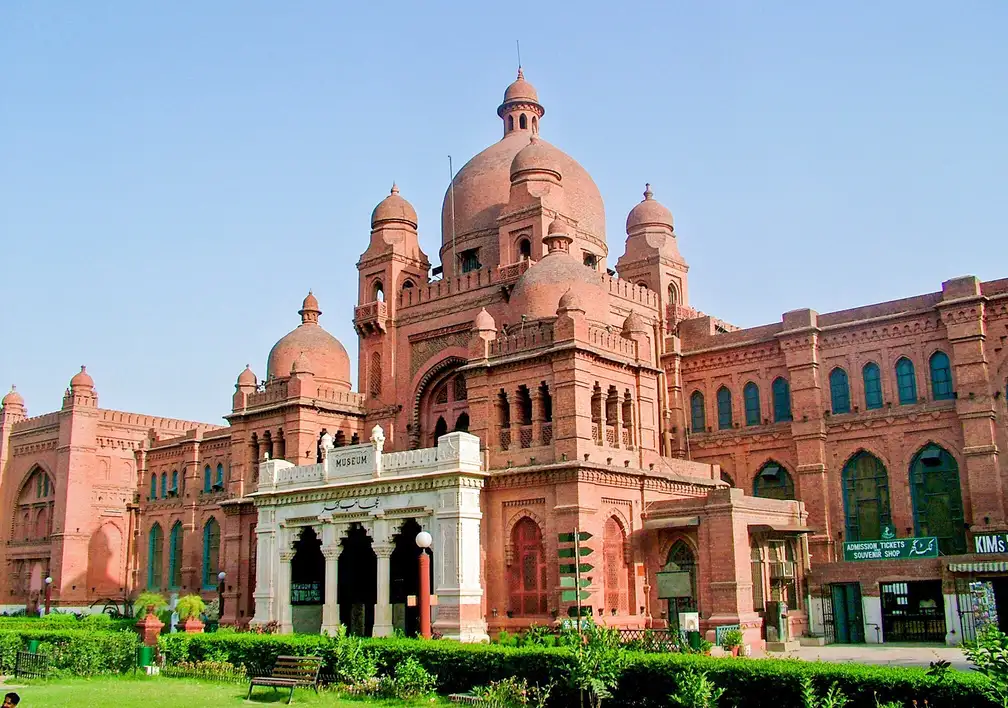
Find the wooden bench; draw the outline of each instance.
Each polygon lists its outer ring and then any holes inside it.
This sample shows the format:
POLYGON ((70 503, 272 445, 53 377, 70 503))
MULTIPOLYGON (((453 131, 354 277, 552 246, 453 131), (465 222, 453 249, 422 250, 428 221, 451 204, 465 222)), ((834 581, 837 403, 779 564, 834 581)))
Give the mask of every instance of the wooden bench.
POLYGON ((286 704, 291 704, 295 687, 312 687, 317 694, 319 677, 323 659, 317 656, 278 656, 270 676, 256 677, 251 679, 247 700, 251 699, 253 688, 257 686, 272 687, 276 690, 280 688, 290 688, 290 693, 286 704))
POLYGON ((24 651, 19 651, 16 656, 16 660, 14 674, 17 677, 38 678, 43 678, 47 676, 49 665, 49 658, 46 654, 35 653, 24 651))

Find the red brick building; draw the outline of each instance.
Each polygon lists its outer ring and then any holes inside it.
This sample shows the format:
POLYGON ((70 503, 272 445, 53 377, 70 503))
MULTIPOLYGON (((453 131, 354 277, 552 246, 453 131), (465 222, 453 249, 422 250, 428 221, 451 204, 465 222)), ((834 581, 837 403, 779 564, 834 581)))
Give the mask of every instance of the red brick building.
MULTIPOLYGON (((792 636, 811 631, 841 641, 923 638, 954 641, 973 626, 977 595, 999 596, 1002 556, 981 559, 966 553, 984 533, 1005 529, 1004 484, 998 453, 1003 435, 1008 281, 951 280, 937 293, 837 313, 789 312, 776 324, 741 330, 693 309, 672 215, 649 190, 627 218, 623 252, 610 272, 603 200, 590 176, 576 161, 538 136, 546 110, 520 72, 498 109, 504 137, 465 164, 445 193, 439 269, 419 247, 417 213, 395 188, 373 211, 370 238, 359 261, 357 392, 344 346, 321 327, 319 302, 309 293, 299 312, 301 323, 272 348, 262 381, 247 367, 238 377, 226 427, 101 410, 93 382, 83 370, 73 378, 61 411, 30 419, 16 390, 5 396, 0 414, 0 501, 13 516, 3 555, 8 571, 0 588, 9 609, 37 605, 51 576, 53 601, 63 607, 86 607, 148 588, 215 595, 223 571, 224 622, 247 623, 256 613, 256 539, 262 504, 256 493, 261 462, 282 459, 298 468, 322 462, 324 438, 338 448, 365 442, 379 425, 389 452, 434 447, 446 432, 466 431, 480 438, 486 477, 480 496, 479 606, 489 632, 551 622, 571 610, 560 591, 559 534, 578 528, 592 534, 593 564, 585 603, 596 617, 623 628, 662 626, 695 609, 702 629, 739 624, 753 644, 768 636, 765 617, 786 603, 792 636), (924 560, 842 562, 844 541, 877 541, 888 536, 937 539, 942 556, 924 560), (677 572, 688 581, 669 598, 663 572, 677 572)), ((416 509, 395 522, 357 523, 383 564, 405 528, 423 527, 433 511, 416 509)), ((338 555, 356 527, 332 531, 328 518, 304 521, 338 555)), ((385 586, 397 587, 391 559, 385 586)))

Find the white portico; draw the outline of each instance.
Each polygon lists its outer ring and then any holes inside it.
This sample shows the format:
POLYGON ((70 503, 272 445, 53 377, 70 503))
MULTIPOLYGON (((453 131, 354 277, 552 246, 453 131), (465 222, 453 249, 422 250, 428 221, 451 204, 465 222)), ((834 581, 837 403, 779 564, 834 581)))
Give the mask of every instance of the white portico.
POLYGON ((463 641, 486 641, 488 637, 481 607, 483 591, 480 580, 480 496, 486 474, 482 466, 479 438, 460 431, 442 436, 434 448, 383 454, 384 434, 376 425, 369 443, 333 449, 331 437, 322 436, 322 463, 296 466, 282 459, 261 462, 258 489, 252 495, 258 508, 255 624, 278 622, 281 631, 333 631, 342 623, 354 634, 390 636, 397 627, 409 633, 416 603, 410 602, 419 584, 419 550, 415 543, 417 530, 427 530, 433 537, 432 589, 438 600, 432 612, 434 632, 463 641))

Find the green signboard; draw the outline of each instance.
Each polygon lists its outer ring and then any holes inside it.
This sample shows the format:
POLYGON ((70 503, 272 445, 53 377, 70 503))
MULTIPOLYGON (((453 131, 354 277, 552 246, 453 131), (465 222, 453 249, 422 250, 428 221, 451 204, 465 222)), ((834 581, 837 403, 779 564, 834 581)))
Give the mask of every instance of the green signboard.
POLYGON ((323 603, 321 582, 311 582, 309 583, 291 583, 291 605, 314 605, 323 603))
POLYGON ((999 554, 1008 553, 1008 533, 991 533, 975 534, 973 538, 973 552, 980 554, 999 554))
POLYGON ((934 558, 938 556, 938 542, 936 537, 921 537, 919 538, 906 538, 887 540, 844 542, 843 547, 844 561, 850 562, 859 561, 865 561, 934 558))

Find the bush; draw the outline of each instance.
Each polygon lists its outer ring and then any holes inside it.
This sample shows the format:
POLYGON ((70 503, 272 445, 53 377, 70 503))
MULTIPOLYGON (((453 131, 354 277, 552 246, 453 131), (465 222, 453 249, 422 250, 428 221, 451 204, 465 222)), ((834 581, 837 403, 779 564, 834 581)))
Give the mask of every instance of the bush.
POLYGON ((18 651, 22 651, 29 640, 37 640, 41 642, 38 652, 48 654, 50 658, 50 668, 58 673, 79 676, 89 676, 112 673, 121 673, 134 669, 137 651, 140 646, 139 636, 134 632, 89 631, 81 629, 68 630, 39 628, 39 630, 12 630, 0 629, 0 669, 5 673, 13 671, 18 651))
POLYGON ((437 683, 437 677, 428 672, 416 659, 409 658, 395 665, 391 672, 382 677, 377 690, 382 696, 399 700, 410 700, 416 698, 428 696, 434 693, 437 683))
MULTIPOLYGON (((941 682, 928 677, 924 669, 802 662, 795 660, 761 659, 737 660, 678 654, 646 654, 624 652, 626 662, 608 704, 634 708, 668 707, 670 696, 678 691, 681 675, 689 669, 706 672, 712 684, 725 690, 720 705, 753 708, 788 708, 801 706, 801 678, 809 678, 820 694, 836 683, 848 699, 847 708, 876 708, 876 694, 879 702, 897 701, 909 706, 915 700, 944 708, 991 708, 995 705, 983 694, 990 681, 978 674, 950 673, 941 682)), ((211 635, 161 635, 162 646, 169 663, 202 661, 209 655, 246 669, 251 676, 269 674, 278 655, 322 655, 325 660, 323 677, 329 682, 354 683, 345 679, 343 666, 355 666, 354 652, 372 655, 384 672, 411 656, 437 678, 437 690, 442 693, 465 692, 511 676, 544 686, 567 677, 573 658, 566 648, 510 647, 408 639, 370 639, 344 642, 316 635, 269 635, 221 633, 211 635)), ((551 694, 549 704, 556 707, 579 706, 579 695, 566 684, 558 684, 551 694)))

